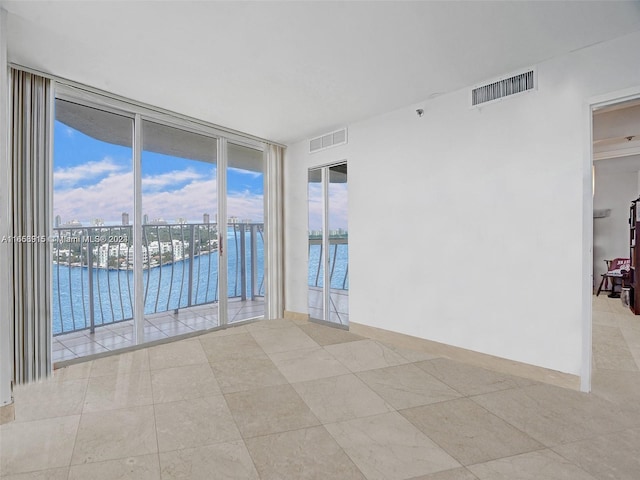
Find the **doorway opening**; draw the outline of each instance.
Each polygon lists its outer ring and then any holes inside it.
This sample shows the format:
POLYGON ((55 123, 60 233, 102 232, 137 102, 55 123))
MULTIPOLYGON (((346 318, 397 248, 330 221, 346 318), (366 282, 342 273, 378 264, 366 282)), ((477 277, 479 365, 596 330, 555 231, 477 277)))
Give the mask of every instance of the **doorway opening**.
POLYGON ((637 269, 635 238, 636 215, 630 215, 631 204, 640 194, 640 98, 636 93, 631 95, 619 95, 591 104, 591 135, 592 143, 591 168, 592 224, 591 247, 591 298, 587 307, 591 310, 590 322, 585 333, 585 351, 581 389, 590 392, 592 381, 596 382, 595 388, 606 378, 607 384, 619 380, 624 383, 624 376, 640 374, 640 333, 637 329, 640 319, 634 312, 640 312, 640 305, 634 305, 634 293, 640 293, 633 287, 640 275, 637 269))

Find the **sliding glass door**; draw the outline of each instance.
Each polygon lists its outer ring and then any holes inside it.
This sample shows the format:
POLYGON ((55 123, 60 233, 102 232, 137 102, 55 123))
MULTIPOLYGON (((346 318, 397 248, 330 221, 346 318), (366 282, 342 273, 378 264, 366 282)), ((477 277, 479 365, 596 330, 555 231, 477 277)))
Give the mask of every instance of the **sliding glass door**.
POLYGON ((265 186, 265 157, 261 147, 229 141, 200 126, 174 119, 147 117, 95 101, 88 104, 64 97, 56 100, 54 139, 54 185, 53 214, 55 219, 53 255, 53 355, 56 362, 263 317, 265 313, 265 186))
POLYGON ((219 261, 217 213, 217 142, 215 138, 150 121, 144 120, 142 124, 143 147, 141 157, 142 215, 141 251, 144 298, 144 337, 146 341, 219 326, 218 305, 219 261))
POLYGON ((348 272, 348 202, 347 163, 333 165, 309 170, 308 197, 309 221, 309 269, 308 274, 309 296, 308 307, 311 318, 325 321, 344 326, 348 326, 349 319, 348 302, 349 279, 348 272))
POLYGON ((53 176, 53 240, 52 310, 53 354, 54 360, 61 361, 131 345, 133 337, 133 273, 128 262, 133 243, 132 229, 129 219, 133 211, 134 196, 133 181, 133 118, 64 100, 57 99, 55 106, 53 176))
POLYGON ((262 151, 235 144, 229 143, 227 157, 227 175, 226 179, 227 193, 227 269, 228 303, 227 310, 229 323, 233 323, 264 316, 265 312, 264 239, 264 156, 262 151))

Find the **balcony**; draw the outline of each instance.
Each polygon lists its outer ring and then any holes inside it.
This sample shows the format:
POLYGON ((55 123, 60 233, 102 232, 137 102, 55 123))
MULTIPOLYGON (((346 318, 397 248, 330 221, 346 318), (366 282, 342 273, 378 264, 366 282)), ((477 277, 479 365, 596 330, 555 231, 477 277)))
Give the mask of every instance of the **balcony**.
MULTIPOLYGON (((70 225, 54 228, 53 249, 53 361, 57 362, 126 347, 133 345, 134 272, 132 239, 133 231, 131 225, 86 227, 70 225)), ((218 224, 186 223, 182 224, 142 225, 142 250, 144 309, 144 340, 151 341, 219 326, 217 310, 218 296, 218 224)), ((264 225, 257 223, 232 223, 227 225, 225 252, 228 262, 228 318, 230 323, 264 315, 264 225)))

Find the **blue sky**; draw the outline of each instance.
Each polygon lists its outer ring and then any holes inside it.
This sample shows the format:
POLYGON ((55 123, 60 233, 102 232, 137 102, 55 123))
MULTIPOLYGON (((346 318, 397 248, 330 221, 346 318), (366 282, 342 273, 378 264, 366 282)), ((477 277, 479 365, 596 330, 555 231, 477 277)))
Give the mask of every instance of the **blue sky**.
MULTIPOLYGON (((99 141, 56 121, 54 135, 54 216, 60 215, 62 223, 72 220, 78 220, 87 226, 94 218, 102 218, 106 224, 119 224, 122 212, 128 212, 133 220, 133 198, 132 149, 99 141)), ((144 151, 142 159, 143 209, 150 219, 163 218, 170 223, 181 217, 190 221, 201 222, 204 213, 209 213, 213 223, 217 209, 216 192, 216 168, 213 164, 144 151)), ((263 174, 229 168, 227 173, 228 215, 255 221, 263 221, 263 174)))

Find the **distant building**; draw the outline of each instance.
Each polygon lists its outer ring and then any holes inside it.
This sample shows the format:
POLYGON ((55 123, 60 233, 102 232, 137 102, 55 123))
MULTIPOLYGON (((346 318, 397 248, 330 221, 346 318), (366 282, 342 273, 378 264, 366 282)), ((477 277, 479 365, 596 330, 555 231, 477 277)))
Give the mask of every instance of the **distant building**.
POLYGON ((60 226, 62 227, 71 228, 82 227, 82 223, 79 221, 75 219, 72 220, 67 222, 60 226))
POLYGON ((122 225, 129 225, 129 214, 125 212, 123 212, 122 215, 122 225))
POLYGON ((210 215, 208 213, 204 213, 206 214, 203 214, 203 223, 206 224, 210 224, 210 215))
POLYGON ((56 215, 54 223, 55 228, 57 228, 61 226, 61 219, 60 215, 56 215))

